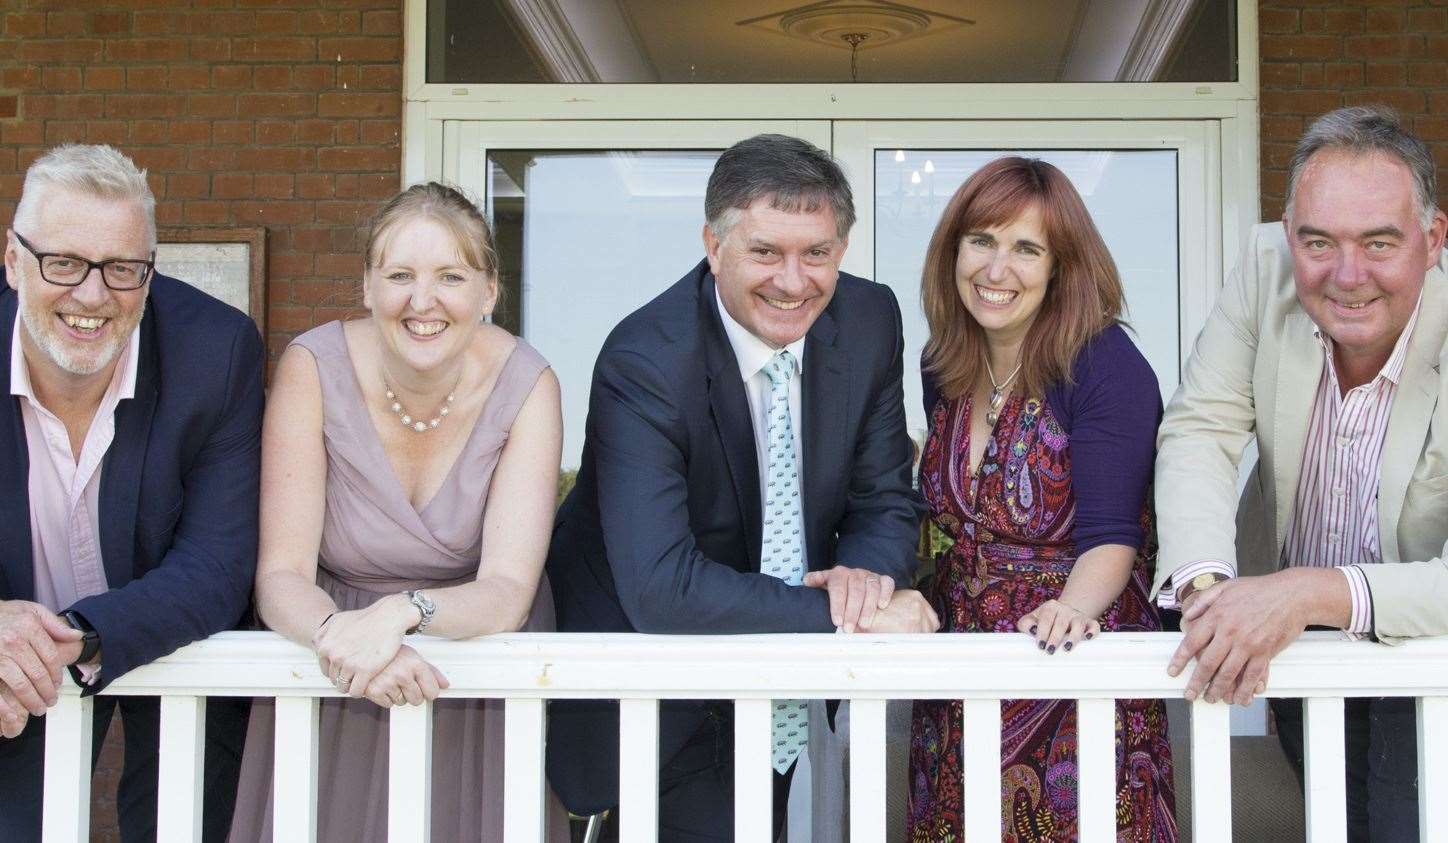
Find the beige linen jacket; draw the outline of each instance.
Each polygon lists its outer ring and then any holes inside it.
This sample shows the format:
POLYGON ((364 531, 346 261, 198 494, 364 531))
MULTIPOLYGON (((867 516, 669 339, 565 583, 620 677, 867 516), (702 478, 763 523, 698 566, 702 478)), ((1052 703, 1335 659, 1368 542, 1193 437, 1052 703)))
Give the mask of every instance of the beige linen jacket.
MULTIPOLYGON (((1160 547, 1153 597, 1180 566, 1199 559, 1219 559, 1235 564, 1240 575, 1260 575, 1278 570, 1299 477, 1311 410, 1325 362, 1311 321, 1296 299, 1290 249, 1281 222, 1255 225, 1237 269, 1227 281, 1186 365, 1182 383, 1167 408, 1159 431, 1155 478, 1156 513, 1160 547), (1245 449, 1255 436, 1260 456, 1237 502, 1238 467, 1245 449)), ((1383 451, 1377 507, 1383 564, 1362 566, 1372 594, 1375 634, 1383 641, 1448 633, 1448 402, 1438 400, 1448 392, 1448 366, 1443 366, 1448 318, 1448 254, 1425 275, 1420 310, 1391 412, 1383 451)))

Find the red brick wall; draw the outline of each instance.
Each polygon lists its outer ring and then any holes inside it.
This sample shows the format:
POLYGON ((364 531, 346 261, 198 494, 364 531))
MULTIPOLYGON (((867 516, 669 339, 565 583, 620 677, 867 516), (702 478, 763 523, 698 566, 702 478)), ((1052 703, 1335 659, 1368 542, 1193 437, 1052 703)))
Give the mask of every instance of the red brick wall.
POLYGON ((400 184, 402 0, 0 0, 0 224, 9 224, 25 167, 46 147, 66 140, 115 144, 148 170, 161 226, 265 226, 268 231, 268 344, 274 358, 295 333, 336 316, 355 300, 360 268, 360 222, 400 184))
POLYGON ((1440 202, 1448 200, 1448 0, 1263 0, 1259 7, 1261 67, 1261 211, 1263 220, 1280 218, 1285 200, 1286 172, 1295 141, 1312 117, 1344 105, 1379 103, 1396 108, 1418 135, 1429 143, 1439 164, 1440 202))

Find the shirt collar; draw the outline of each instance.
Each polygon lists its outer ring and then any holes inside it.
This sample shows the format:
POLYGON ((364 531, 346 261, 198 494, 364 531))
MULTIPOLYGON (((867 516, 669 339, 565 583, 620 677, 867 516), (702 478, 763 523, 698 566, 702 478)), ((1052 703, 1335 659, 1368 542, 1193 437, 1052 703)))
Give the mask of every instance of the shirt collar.
MULTIPOLYGON (((726 309, 718 291, 716 282, 714 291, 720 317, 740 368, 742 378, 747 381, 762 370, 779 351, 750 332, 733 318, 726 309)), ((804 337, 783 347, 793 355, 796 375, 802 373, 804 337)))
MULTIPOLYGON (((114 395, 116 400, 134 398, 138 375, 139 353, 139 324, 131 333, 130 339, 122 349, 107 390, 107 395, 114 395)), ((21 314, 17 308, 12 334, 10 357, 10 373, 11 395, 24 397, 34 404, 38 404, 23 354, 21 332, 24 328, 21 314)))

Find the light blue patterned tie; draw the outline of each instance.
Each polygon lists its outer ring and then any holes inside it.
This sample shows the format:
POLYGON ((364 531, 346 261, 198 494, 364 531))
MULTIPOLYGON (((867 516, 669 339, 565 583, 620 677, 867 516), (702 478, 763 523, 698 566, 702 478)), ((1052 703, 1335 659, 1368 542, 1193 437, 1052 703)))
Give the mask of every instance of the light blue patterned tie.
MULTIPOLYGON (((803 523, 798 466, 789 403, 789 384, 795 370, 794 356, 786 350, 780 350, 762 369, 771 382, 767 431, 767 473, 763 481, 765 485, 764 527, 761 554, 761 572, 780 578, 790 586, 801 586, 805 572, 803 561, 803 523)), ((808 739, 807 705, 805 700, 775 700, 772 722, 772 758, 775 771, 782 774, 802 751, 808 739)))

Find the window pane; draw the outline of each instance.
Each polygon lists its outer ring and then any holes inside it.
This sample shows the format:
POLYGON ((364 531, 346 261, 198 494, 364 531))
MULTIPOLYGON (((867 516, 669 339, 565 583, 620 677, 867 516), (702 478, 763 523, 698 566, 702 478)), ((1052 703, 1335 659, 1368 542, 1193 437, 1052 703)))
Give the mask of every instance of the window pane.
POLYGON ((504 300, 494 321, 526 338, 550 362, 562 385, 565 433, 562 464, 566 470, 579 466, 593 363, 607 335, 620 320, 678 280, 705 257, 701 238, 705 186, 719 151, 518 151, 491 151, 488 156, 488 211, 496 226, 504 300))
POLYGON ((972 173, 991 160, 1013 154, 1044 159, 1061 169, 1078 189, 1116 264, 1125 289, 1131 335, 1156 372, 1165 401, 1179 382, 1179 334, 1177 153, 1173 150, 877 150, 875 161, 875 280, 888 284, 899 298, 904 318, 906 367, 905 388, 908 425, 912 435, 922 442, 926 428, 917 366, 929 332, 920 305, 920 276, 929 240, 950 196, 972 173))
POLYGON ((427 77, 430 82, 457 83, 934 83, 1158 81, 1220 82, 1236 80, 1235 0, 1033 0, 1026 2, 835 0, 560 0, 545 4, 533 0, 429 0, 427 77))

